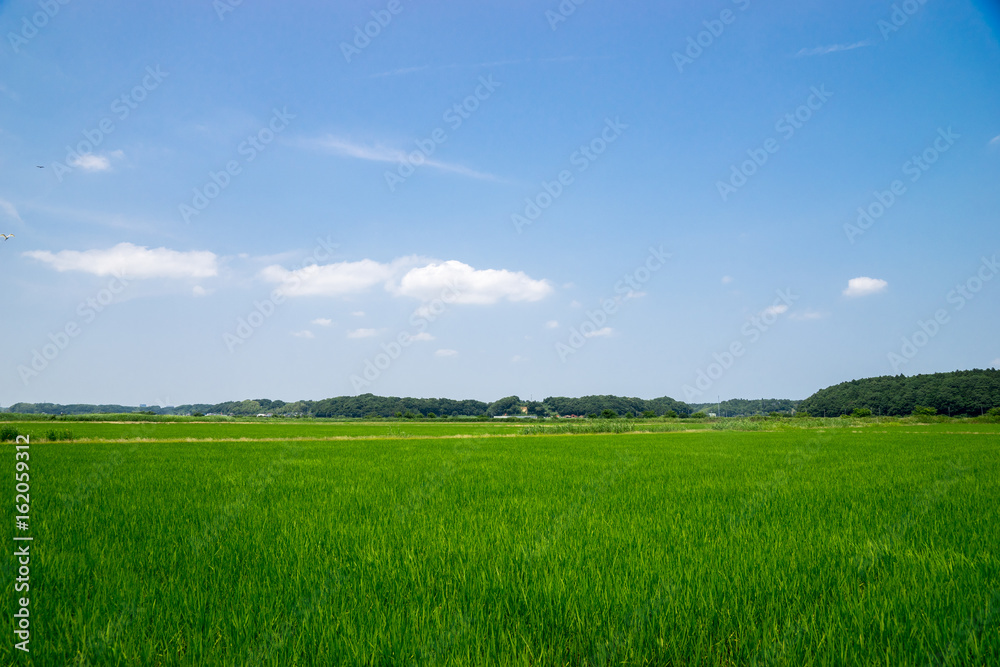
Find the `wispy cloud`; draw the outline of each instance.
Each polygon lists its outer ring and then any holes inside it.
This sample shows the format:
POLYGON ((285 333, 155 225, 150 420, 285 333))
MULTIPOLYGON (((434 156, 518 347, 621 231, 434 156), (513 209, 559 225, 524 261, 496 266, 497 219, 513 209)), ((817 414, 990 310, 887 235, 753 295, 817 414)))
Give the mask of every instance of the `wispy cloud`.
POLYGON ((458 351, 453 349, 439 349, 435 351, 434 355, 438 357, 450 357, 458 355, 458 351))
POLYGON ((992 139, 988 142, 988 145, 995 148, 1000 148, 1000 134, 992 139))
MULTIPOLYGON (((307 147, 332 153, 337 155, 370 161, 397 164, 403 164, 409 161, 408 153, 403 150, 385 146, 380 144, 372 145, 360 144, 329 135, 319 138, 300 142, 307 147)), ((496 176, 471 169, 463 165, 424 158, 420 165, 430 167, 439 170, 481 180, 499 181, 496 176)))
POLYGON ((820 56, 870 46, 873 44, 872 40, 865 40, 859 42, 842 44, 838 44, 809 48, 804 48, 794 55, 796 57, 820 56))
POLYGON ((310 322, 315 325, 322 326, 331 326, 333 322, 328 318, 316 318, 310 322))
POLYGON ((302 330, 304 331, 292 332, 292 336, 300 338, 311 339, 315 338, 315 335, 311 331, 307 330, 302 330))
POLYGON ((584 337, 588 338, 599 337, 609 337, 613 335, 614 331, 611 327, 604 327, 593 331, 583 333, 584 337))
POLYGON ((4 216, 22 225, 24 224, 17 210, 11 202, 0 198, 0 211, 3 211, 4 216))
POLYGON ((800 312, 793 312, 789 317, 793 320, 803 321, 825 319, 829 314, 817 311, 807 310, 800 312))
POLYGON ((768 307, 763 310, 761 314, 763 316, 775 316, 783 314, 788 311, 788 306, 784 304, 777 304, 768 307))

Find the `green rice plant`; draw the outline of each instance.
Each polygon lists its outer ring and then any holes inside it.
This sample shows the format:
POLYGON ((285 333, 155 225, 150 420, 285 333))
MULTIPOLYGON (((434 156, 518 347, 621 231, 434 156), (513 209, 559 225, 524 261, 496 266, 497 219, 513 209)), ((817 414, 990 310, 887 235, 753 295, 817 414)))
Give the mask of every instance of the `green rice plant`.
MULTIPOLYGON (((384 437, 359 436, 340 440, 259 439, 262 424, 243 424, 250 439, 226 441, 68 442, 31 448, 32 536, 41 547, 32 563, 32 643, 29 657, 0 642, 0 664, 71 665, 795 665, 1000 664, 1000 559, 993 538, 1000 530, 1000 459, 995 455, 1000 428, 984 422, 874 425, 783 429, 753 432, 705 429, 699 432, 566 434, 549 437, 384 437)), ((9 502, 0 540, 14 543, 13 504, 9 502)), ((14 498, 14 475, 0 475, 0 492, 14 498)), ((524 428, 487 425, 499 435, 524 428)), ((9 555, 0 564, 7 574, 16 566, 9 555)), ((11 599, 15 577, 9 574, 4 587, 11 599)), ((151 430, 187 424, 138 424, 151 430)), ((407 423, 406 430, 442 425, 407 423)))

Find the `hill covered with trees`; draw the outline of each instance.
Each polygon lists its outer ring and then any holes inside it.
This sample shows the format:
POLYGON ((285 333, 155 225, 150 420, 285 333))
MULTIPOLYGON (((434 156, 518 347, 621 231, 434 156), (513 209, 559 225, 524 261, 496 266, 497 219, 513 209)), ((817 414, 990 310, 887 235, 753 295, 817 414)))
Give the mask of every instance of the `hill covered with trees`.
POLYGON ((977 416, 995 407, 1000 407, 1000 369, 975 370, 911 376, 886 376, 849 381, 820 390, 800 403, 799 409, 816 416, 835 416, 852 413, 855 409, 870 410, 873 414, 902 416, 911 414, 919 407, 934 408, 938 414, 955 416, 962 415, 977 416))

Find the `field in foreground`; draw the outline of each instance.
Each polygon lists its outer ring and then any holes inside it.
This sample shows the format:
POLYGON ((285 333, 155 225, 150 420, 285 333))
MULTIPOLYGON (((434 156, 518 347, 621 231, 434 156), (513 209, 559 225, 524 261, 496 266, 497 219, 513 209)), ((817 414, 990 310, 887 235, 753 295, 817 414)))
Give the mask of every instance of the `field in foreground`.
MULTIPOLYGON (((947 425, 907 428, 493 437, 217 442, 74 442, 31 445, 32 653, 14 656, 12 629, 0 647, 2 664, 184 665, 797 665, 1000 664, 1000 558, 995 543, 1000 531, 1000 428, 983 424, 962 433, 947 425)), ((14 610, 15 559, 0 560, 8 609, 14 610)), ((13 447, 4 444, 4 491, 13 502, 13 447)), ((10 508, 0 538, 13 545, 10 508)))

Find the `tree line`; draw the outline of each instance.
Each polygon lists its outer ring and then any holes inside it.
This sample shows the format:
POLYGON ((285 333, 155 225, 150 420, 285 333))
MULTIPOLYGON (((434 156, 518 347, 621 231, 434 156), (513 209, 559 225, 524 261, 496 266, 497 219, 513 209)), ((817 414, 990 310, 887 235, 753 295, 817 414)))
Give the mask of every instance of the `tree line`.
POLYGON ((509 396, 490 402, 441 398, 386 397, 369 394, 289 402, 261 398, 210 404, 189 404, 169 407, 77 404, 17 403, 1 411, 15 413, 69 415, 143 412, 162 415, 225 415, 239 417, 267 414, 279 417, 405 418, 522 416, 547 417, 563 416, 598 417, 687 417, 702 413, 731 417, 771 414, 789 415, 806 412, 814 416, 837 416, 867 411, 877 415, 941 414, 946 415, 979 415, 1000 406, 1000 369, 975 370, 912 376, 887 376, 849 381, 823 389, 802 401, 783 399, 731 399, 715 403, 689 404, 666 397, 650 399, 604 395, 576 397, 548 397, 541 401, 523 400, 517 396, 509 396))
POLYGON ((938 414, 954 416, 979 416, 1000 405, 1000 369, 974 370, 911 376, 885 376, 844 382, 819 391, 801 402, 800 408, 815 416, 837 416, 867 410, 876 415, 901 416, 934 411, 938 414))

